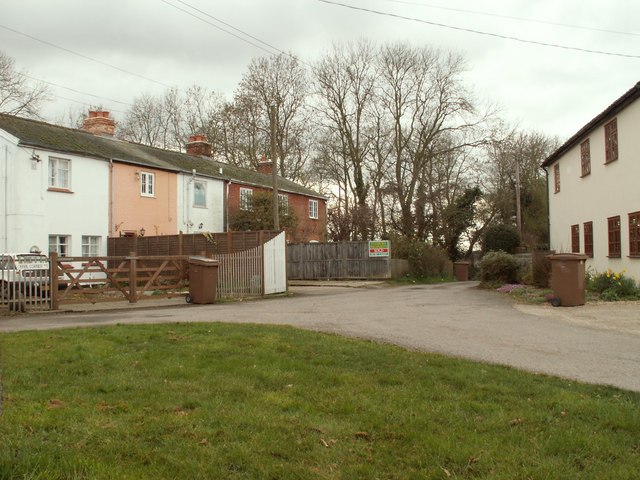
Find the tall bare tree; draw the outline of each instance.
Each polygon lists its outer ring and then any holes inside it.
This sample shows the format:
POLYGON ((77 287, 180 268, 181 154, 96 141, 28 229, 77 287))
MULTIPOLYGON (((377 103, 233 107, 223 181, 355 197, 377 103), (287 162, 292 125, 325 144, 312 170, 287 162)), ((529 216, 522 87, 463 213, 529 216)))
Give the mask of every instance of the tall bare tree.
POLYGON ((40 112, 43 105, 51 99, 51 91, 44 83, 32 81, 26 72, 21 72, 16 69, 15 64, 15 60, 11 57, 0 51, 0 112, 5 113, 30 117, 40 118, 40 112))

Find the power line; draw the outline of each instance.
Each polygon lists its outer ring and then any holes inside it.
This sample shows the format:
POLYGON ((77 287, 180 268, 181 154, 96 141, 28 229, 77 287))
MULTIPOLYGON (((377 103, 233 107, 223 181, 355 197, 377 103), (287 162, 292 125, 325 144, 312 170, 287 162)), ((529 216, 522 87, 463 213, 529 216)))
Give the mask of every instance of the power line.
POLYGON ((460 27, 434 22, 424 20, 365 8, 348 5, 341 3, 328 0, 316 0, 322 3, 329 4, 358 11, 366 12, 388 17, 417 22, 449 29, 509 40, 516 41, 522 43, 531 44, 550 47, 596 54, 629 58, 640 58, 640 55, 635 55, 595 50, 549 43, 532 40, 523 39, 516 37, 504 35, 472 29, 460 27))
POLYGON ((129 107, 131 106, 129 103, 121 101, 100 96, 86 92, 81 91, 52 82, 33 77, 33 76, 20 72, 15 72, 20 75, 35 81, 43 82, 44 83, 76 93, 89 96, 103 100, 107 101, 121 104, 129 107))
POLYGON ((423 3, 403 0, 380 0, 391 3, 411 5, 416 6, 443 10, 459 12, 472 14, 520 21, 525 22, 542 24, 565 27, 567 28, 584 30, 632 36, 640 36, 640 33, 630 32, 578 25, 555 22, 543 20, 520 17, 473 10, 469 10, 423 3))
POLYGON ((172 88, 170 86, 164 83, 142 75, 116 66, 83 54, 52 43, 6 26, 1 24, 0 27, 4 29, 31 39, 49 46, 66 52, 71 54, 99 64, 139 78, 168 88, 172 88))

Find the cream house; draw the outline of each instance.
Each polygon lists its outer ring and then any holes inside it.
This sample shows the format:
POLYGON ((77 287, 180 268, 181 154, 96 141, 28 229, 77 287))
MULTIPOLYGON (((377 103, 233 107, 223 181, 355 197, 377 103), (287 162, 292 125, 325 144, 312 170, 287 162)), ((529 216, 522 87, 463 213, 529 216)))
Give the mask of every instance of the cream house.
POLYGON ((545 160, 542 166, 547 172, 548 178, 550 241, 551 249, 560 252, 585 253, 588 257, 586 269, 601 272, 611 269, 618 272, 624 270, 636 280, 640 280, 640 127, 640 81, 588 123, 545 160))

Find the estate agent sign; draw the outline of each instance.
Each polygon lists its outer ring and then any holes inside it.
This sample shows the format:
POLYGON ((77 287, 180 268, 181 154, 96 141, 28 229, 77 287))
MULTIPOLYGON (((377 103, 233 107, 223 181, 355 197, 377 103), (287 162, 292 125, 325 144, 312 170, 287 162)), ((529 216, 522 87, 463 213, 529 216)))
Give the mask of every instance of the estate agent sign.
POLYGON ((383 240, 381 241, 369 241, 369 257, 390 257, 390 240, 383 240))

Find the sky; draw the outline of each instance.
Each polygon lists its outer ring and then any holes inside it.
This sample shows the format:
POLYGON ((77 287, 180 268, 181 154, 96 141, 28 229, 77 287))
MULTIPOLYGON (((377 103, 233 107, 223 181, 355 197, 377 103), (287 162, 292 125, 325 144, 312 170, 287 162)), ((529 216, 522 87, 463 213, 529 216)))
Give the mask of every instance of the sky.
POLYGON ((50 82, 54 99, 42 112, 47 121, 59 120, 69 111, 80 112, 99 104, 120 120, 135 97, 145 94, 161 95, 172 85, 184 90, 195 83, 231 98, 252 58, 284 51, 297 55, 310 65, 337 44, 366 38, 380 44, 402 42, 418 47, 427 46, 461 54, 468 62, 464 82, 479 102, 499 103, 501 117, 513 125, 566 139, 640 80, 640 2, 610 0, 605 3, 594 0, 343 0, 226 0, 3 0, 0 19, 0 50, 15 59, 17 68, 34 78, 50 82), (587 52, 583 50, 611 53, 615 55, 587 52))

